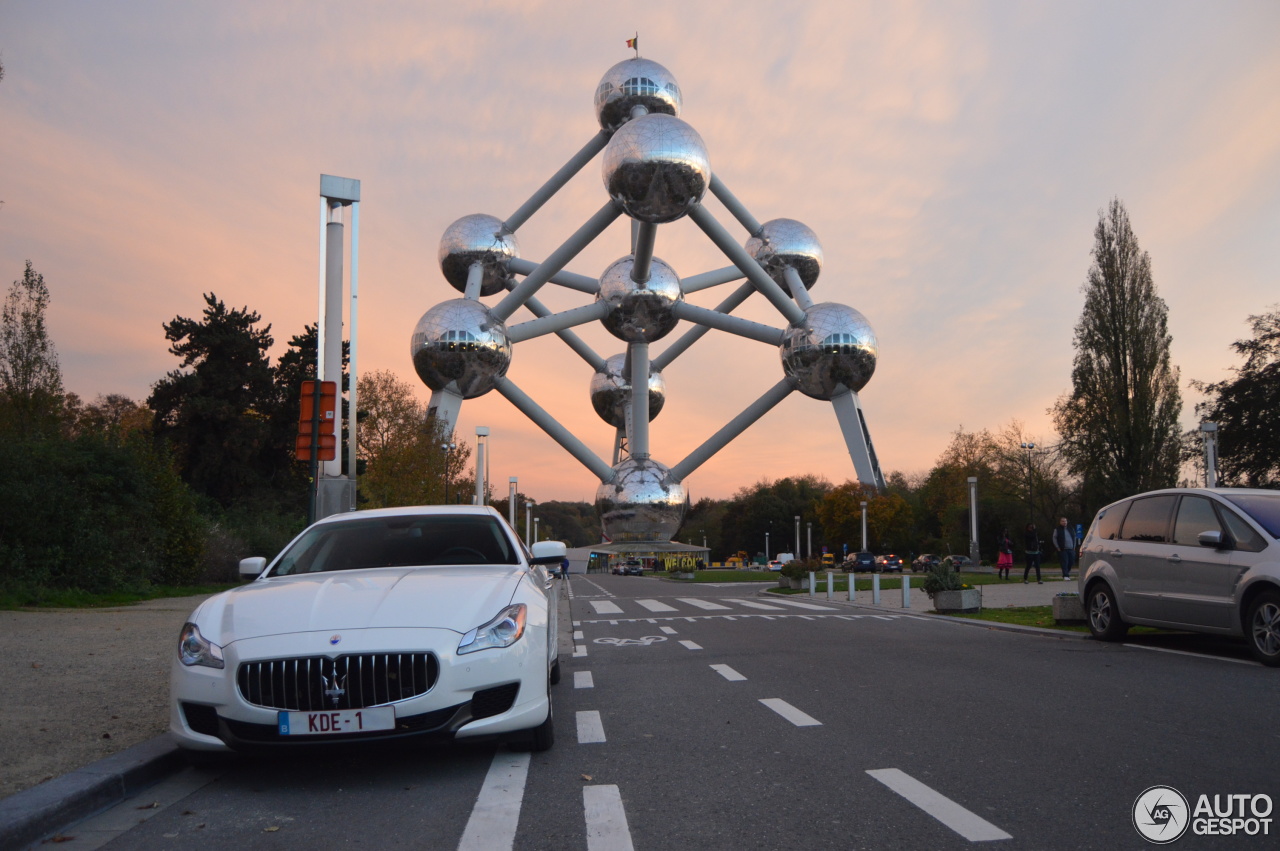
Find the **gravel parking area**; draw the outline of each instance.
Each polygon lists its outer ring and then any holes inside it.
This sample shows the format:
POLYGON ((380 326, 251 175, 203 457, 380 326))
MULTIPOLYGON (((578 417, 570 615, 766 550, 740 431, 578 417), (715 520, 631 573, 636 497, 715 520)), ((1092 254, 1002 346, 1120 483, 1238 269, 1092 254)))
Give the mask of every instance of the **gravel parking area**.
POLYGON ((0 743, 0 797, 11 795, 163 733, 168 727, 168 671, 179 632, 189 613, 204 597, 160 599, 125 607, 101 609, 60 609, 0 612, 0 743))

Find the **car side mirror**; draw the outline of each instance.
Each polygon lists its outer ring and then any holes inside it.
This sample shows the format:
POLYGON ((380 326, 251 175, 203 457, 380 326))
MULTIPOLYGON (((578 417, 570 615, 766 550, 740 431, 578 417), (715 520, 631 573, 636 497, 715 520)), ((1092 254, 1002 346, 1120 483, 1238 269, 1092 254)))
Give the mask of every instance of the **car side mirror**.
POLYGON ((1203 547, 1212 547, 1216 549, 1224 548, 1225 544, 1222 532, 1215 529, 1215 531, 1207 531, 1201 532, 1198 536, 1198 543, 1203 547))
POLYGON ((241 577, 255 579, 262 574, 266 567, 268 560, 264 557, 251 557, 243 559, 239 562, 239 573, 241 577))
POLYGON ((541 541, 534 544, 531 549, 531 564, 548 565, 559 565, 566 557, 567 552, 566 545, 560 541, 541 541))

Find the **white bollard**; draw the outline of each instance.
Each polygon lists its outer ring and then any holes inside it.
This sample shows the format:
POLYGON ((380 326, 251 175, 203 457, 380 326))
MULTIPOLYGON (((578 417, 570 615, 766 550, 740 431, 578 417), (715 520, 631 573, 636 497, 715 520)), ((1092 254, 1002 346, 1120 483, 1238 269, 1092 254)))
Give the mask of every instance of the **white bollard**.
POLYGON ((873 572, 872 578, 873 606, 880 606, 880 574, 873 572))
POLYGON ((847 589, 848 601, 852 603, 856 602, 855 593, 856 573, 852 572, 848 572, 848 587, 847 589))
POLYGON ((809 596, 814 598, 815 594, 815 572, 811 570, 808 574, 809 578, 809 596))
POLYGON ((911 577, 903 575, 902 580, 902 609, 910 609, 911 577))
POLYGON ((826 598, 828 600, 834 600, 834 576, 833 571, 827 571, 826 574, 827 579, 826 598))

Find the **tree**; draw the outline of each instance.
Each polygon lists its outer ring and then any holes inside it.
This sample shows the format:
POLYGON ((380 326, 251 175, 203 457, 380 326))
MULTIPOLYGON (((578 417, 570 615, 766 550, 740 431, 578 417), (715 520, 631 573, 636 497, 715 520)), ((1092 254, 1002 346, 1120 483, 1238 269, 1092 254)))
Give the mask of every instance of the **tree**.
POLYGON ((1233 367, 1234 378, 1212 383, 1193 381, 1191 385, 1211 398, 1195 406, 1199 418, 1219 423, 1218 472, 1222 483, 1240 486, 1280 488, 1280 421, 1276 418, 1280 407, 1280 306, 1270 312, 1249 317, 1253 338, 1235 341, 1230 347, 1245 359, 1243 366, 1233 367))
POLYGON ((1171 365, 1166 303, 1156 293, 1149 254, 1141 250, 1123 204, 1116 198, 1100 216, 1095 231, 1093 261, 1084 284, 1085 304, 1075 331, 1076 353, 1072 376, 1073 390, 1051 409, 1070 471, 1081 477, 1086 505, 1096 507, 1128 494, 1175 485, 1179 468, 1178 418, 1181 408, 1177 368, 1171 365))
POLYGON ((51 434, 57 427, 62 405, 63 391, 58 357, 45 325, 45 315, 50 302, 50 295, 42 275, 34 270, 31 262, 27 260, 23 277, 12 284, 0 312, 0 414, 6 427, 19 437, 24 438, 51 434))
MULTIPOLYGON (((802 516, 801 545, 804 546, 804 521, 815 516, 818 503, 831 487, 827 481, 812 475, 785 478, 772 482, 764 480, 751 487, 739 489, 724 512, 721 530, 723 545, 729 554, 743 549, 752 554, 764 554, 765 537, 768 532, 770 555, 791 551, 794 546, 794 516, 802 516)), ((814 542, 815 548, 824 543, 820 535, 814 542)))
POLYGON ((229 309, 212 292, 204 296, 206 306, 201 321, 179 316, 164 326, 170 349, 190 371, 173 370, 155 384, 146 404, 155 412, 154 431, 157 439, 172 451, 182 478, 198 491, 224 506, 259 495, 264 488, 284 484, 292 461, 290 452, 273 439, 273 418, 280 416, 274 374, 266 353, 273 343, 269 325, 260 328, 261 315, 246 308, 229 309))

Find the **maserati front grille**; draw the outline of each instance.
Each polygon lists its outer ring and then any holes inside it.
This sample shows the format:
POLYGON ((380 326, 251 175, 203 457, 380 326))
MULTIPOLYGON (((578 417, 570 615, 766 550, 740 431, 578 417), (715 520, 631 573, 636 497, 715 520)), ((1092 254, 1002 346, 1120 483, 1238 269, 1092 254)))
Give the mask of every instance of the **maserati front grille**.
POLYGON ((237 686, 242 697, 250 704, 273 709, 296 711, 315 711, 363 708, 402 701, 426 693, 434 686, 439 675, 439 662, 432 653, 379 653, 340 656, 335 658, 320 656, 290 659, 266 660, 242 663, 237 670, 237 686))

